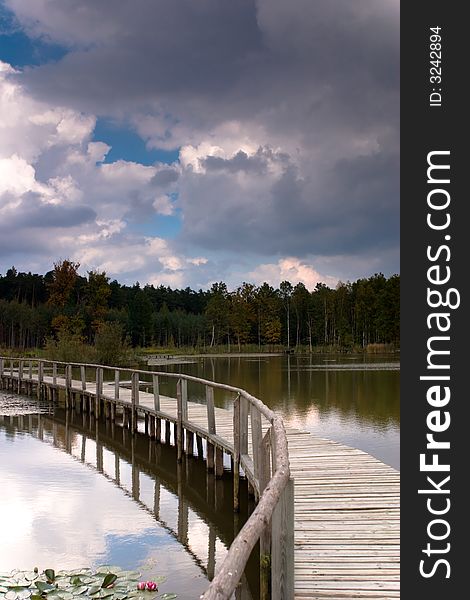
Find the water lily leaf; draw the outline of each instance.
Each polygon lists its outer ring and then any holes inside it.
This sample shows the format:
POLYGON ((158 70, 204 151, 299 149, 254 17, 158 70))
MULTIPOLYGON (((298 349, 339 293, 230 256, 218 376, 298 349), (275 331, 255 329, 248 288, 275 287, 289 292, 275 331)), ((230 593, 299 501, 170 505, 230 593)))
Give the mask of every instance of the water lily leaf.
POLYGON ((53 582, 55 580, 56 574, 55 576, 55 571, 52 569, 46 569, 44 572, 45 575, 49 582, 53 582))
POLYGON ((52 585, 46 582, 40 581, 36 581, 35 584, 41 593, 47 593, 53 590, 56 590, 55 586, 52 585))
POLYGON ((158 597, 162 600, 174 600, 176 597, 177 599, 177 594, 173 593, 165 593, 161 595, 158 597))
POLYGON ((113 573, 108 573, 104 578, 102 585, 102 588, 106 588, 114 583, 117 579, 117 575, 113 573))
POLYGON ((60 591, 58 594, 59 597, 63 600, 73 600, 73 594, 67 591, 60 591))
POLYGON ((101 585, 94 585, 89 588, 88 593, 91 596, 97 593, 101 590, 101 585))
POLYGON ((88 586, 82 585, 77 587, 71 588, 71 590, 74 596, 80 595, 88 591, 88 586))
POLYGON ((140 578, 140 573, 136 571, 122 571, 119 573, 119 577, 122 578, 129 580, 134 580, 138 581, 140 578))
POLYGON ((109 597, 114 595, 114 590, 113 590, 102 588, 99 594, 100 599, 101 598, 104 598, 109 597))
POLYGON ((24 589, 21 591, 17 592, 17 598, 20 600, 26 600, 30 598, 32 594, 32 591, 28 589, 24 589))
POLYGON ((14 591, 8 591, 5 595, 5 600, 16 600, 17 596, 17 593, 14 591))
POLYGON ((31 599, 32 600, 42 600, 42 597, 40 595, 36 594, 32 594, 31 599))
POLYGON ((8 592, 9 591, 7 587, 0 586, 0 593, 4 594, 8 592))
POLYGON ((24 575, 25 579, 31 581, 33 581, 38 578, 38 573, 36 573, 33 571, 29 572, 26 572, 24 575))

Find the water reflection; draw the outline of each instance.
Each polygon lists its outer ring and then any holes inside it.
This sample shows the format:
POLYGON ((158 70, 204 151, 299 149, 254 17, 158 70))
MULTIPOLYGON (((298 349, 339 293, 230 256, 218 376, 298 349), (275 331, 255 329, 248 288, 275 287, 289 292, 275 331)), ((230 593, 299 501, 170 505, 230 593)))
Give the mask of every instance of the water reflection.
MULTIPOLYGON (((129 431, 113 425, 96 421, 88 415, 77 414, 43 405, 41 414, 0 415, 0 509, 2 538, 10 542, 0 546, 0 570, 39 567, 73 568, 103 564, 115 564, 127 569, 137 568, 147 577, 164 573, 169 582, 161 586, 161 592, 174 591, 184 598, 198 597, 204 590, 247 514, 247 497, 242 495, 242 513, 233 518, 231 477, 218 480, 206 471, 205 464, 193 457, 177 465, 175 448, 157 444, 141 433, 131 437, 129 431)), ((251 561, 248 581, 244 581, 246 597, 257 597, 257 561, 251 561)), ((31 399, 22 398, 23 408, 31 405, 31 399)), ((5 397, 0 394, 0 401, 7 404, 5 397)))

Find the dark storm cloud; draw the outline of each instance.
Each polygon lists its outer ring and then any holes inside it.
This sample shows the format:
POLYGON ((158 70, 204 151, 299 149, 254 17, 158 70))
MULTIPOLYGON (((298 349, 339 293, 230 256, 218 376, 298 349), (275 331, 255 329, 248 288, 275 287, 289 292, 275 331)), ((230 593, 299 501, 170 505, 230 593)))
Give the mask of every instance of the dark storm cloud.
MULTIPOLYGON (((256 20, 256 12, 252 0, 207 0, 201 3, 190 0, 149 2, 145 0, 106 0, 88 5, 85 10, 79 10, 82 3, 75 0, 64 0, 58 3, 52 1, 44 3, 44 13, 29 27, 34 31, 45 34, 60 42, 73 45, 73 50, 60 62, 31 70, 29 74, 29 86, 42 97, 61 101, 97 112, 108 111, 110 107, 126 108, 129 102, 153 101, 161 94, 215 94, 230 86, 233 78, 241 76, 245 67, 246 58, 259 49, 261 39, 256 20)), ((23 15, 32 12, 24 5, 23 15)), ((32 20, 23 16, 23 21, 28 24, 32 20)), ((13 7, 18 3, 13 0, 9 3, 13 7)))
POLYGON ((223 171, 230 173, 236 173, 242 171, 246 173, 251 173, 261 175, 267 172, 269 160, 273 160, 281 162, 289 160, 288 155, 283 153, 274 153, 270 148, 259 148, 257 152, 250 156, 245 151, 239 151, 231 158, 227 159, 216 156, 209 156, 199 161, 201 165, 205 170, 210 172, 223 171))
POLYGON ((163 168, 155 174, 151 181, 151 184, 161 187, 165 187, 173 183, 174 183, 178 180, 179 176, 178 172, 174 169, 169 169, 163 168))
MULTIPOLYGON (((235 121, 262 138, 255 141, 265 149, 254 154, 238 149, 230 156, 211 155, 198 158, 203 172, 182 173, 177 180, 184 217, 183 239, 204 249, 241 249, 265 255, 293 255, 357 253, 391 256, 398 245, 399 2, 394 0, 236 0, 179 1, 103 0, 98 3, 79 0, 46 1, 34 8, 25 0, 7 0, 31 35, 44 35, 69 47, 69 54, 56 63, 30 69, 18 77, 34 96, 98 114, 130 115, 133 122, 150 117, 160 124, 156 135, 144 125, 139 129, 144 137, 165 140, 167 147, 217 140, 211 137, 218 125, 235 121)), ((151 207, 136 194, 128 213, 144 217, 151 207)), ((152 184, 163 186, 176 183, 175 171, 157 173, 152 184)))
POLYGON ((0 231, 5 231, 16 229, 64 228, 78 226, 95 221, 96 216, 95 211, 86 205, 70 206, 42 203, 38 194, 32 193, 23 194, 20 205, 8 215, 4 216, 0 225, 0 231))
POLYGON ((330 172, 323 175, 321 181, 308 177, 300 177, 297 169, 291 165, 287 166, 281 176, 261 195, 255 186, 251 194, 237 185, 235 180, 219 174, 210 176, 210 182, 196 173, 183 195, 185 218, 183 235, 190 241, 214 250, 221 246, 236 251, 245 248, 263 254, 304 256, 310 254, 333 255, 347 253, 356 254, 371 249, 389 249, 396 245, 399 223, 397 206, 399 195, 397 159, 374 155, 339 161, 330 172), (210 219, 198 218, 201 213, 210 215, 210 219))

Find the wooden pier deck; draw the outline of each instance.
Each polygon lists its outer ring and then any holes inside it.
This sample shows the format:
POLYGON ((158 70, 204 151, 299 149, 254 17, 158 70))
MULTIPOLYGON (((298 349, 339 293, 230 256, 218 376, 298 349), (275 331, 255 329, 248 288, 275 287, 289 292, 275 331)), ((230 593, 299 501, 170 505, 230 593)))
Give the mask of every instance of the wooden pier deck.
MULTIPOLYGON (((385 600, 399 597, 399 472, 362 451, 291 428, 286 428, 291 477, 294 481, 293 531, 293 559, 294 564, 293 593, 281 592, 278 600, 336 600, 348 598, 369 598, 385 600)), ((197 439, 199 457, 202 437, 207 440, 206 455, 213 442, 216 454, 211 457, 216 473, 224 468, 222 451, 232 453, 238 442, 234 433, 234 408, 209 407, 198 402, 186 401, 184 421, 187 425, 186 452, 193 455, 193 433, 197 439)), ((87 382, 84 390, 83 381, 56 375, 42 375, 45 388, 66 389, 90 400, 98 395, 122 408, 124 420, 127 406, 135 406, 135 386, 120 383, 118 401, 115 382, 87 382)), ((156 393, 147 391, 149 382, 142 382, 137 394, 138 400, 137 411, 144 415, 165 415, 168 419, 166 432, 161 431, 161 438, 169 440, 169 423, 179 421, 177 398, 158 394, 158 411, 155 412, 156 393)), ((253 449, 258 420, 253 422, 247 418, 247 454, 241 464, 247 475, 256 475, 252 481, 261 481, 259 462, 253 449)), ((259 427, 264 437, 269 427, 269 421, 259 418, 259 427)), ((30 382, 37 381, 38 374, 30 373, 30 382)), ((18 372, 9 373, 9 379, 18 379, 18 372)), ((148 430, 148 420, 145 416, 145 429, 148 430)), ((175 425, 174 440, 178 436, 175 425)), ((287 518, 283 526, 289 527, 287 518)), ((292 557, 284 557, 288 563, 292 557)), ((262 489, 255 490, 259 496, 262 489)))

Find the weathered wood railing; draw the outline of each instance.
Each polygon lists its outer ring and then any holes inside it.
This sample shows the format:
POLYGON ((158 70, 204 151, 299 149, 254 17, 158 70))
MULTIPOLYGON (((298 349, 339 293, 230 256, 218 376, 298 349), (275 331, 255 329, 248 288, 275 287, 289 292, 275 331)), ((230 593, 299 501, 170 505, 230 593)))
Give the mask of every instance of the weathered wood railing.
MULTIPOLYGON (((225 559, 202 598, 206 600, 226 600, 231 597, 242 576, 249 557, 256 543, 260 541, 261 581, 260 595, 262 599, 270 597, 275 600, 291 600, 294 596, 294 560, 293 556, 294 502, 294 485, 290 476, 287 440, 282 420, 258 399, 242 389, 187 375, 112 367, 100 365, 5 357, 0 357, 0 380, 1 386, 55 400, 63 391, 66 407, 90 412, 97 418, 101 417, 115 421, 119 413, 122 417, 122 426, 129 427, 133 433, 137 431, 139 414, 144 417, 146 432, 159 443, 162 436, 162 421, 166 422, 164 441, 169 444, 171 437, 171 423, 175 424, 174 441, 177 448, 177 461, 182 462, 184 453, 193 455, 195 437, 199 457, 203 456, 202 439, 206 441, 206 467, 220 477, 224 471, 223 452, 231 455, 234 489, 234 510, 238 512, 240 490, 239 481, 242 471, 259 503, 229 548, 225 559), (198 404, 188 402, 188 384, 204 388, 207 426, 202 425, 201 420, 191 416, 198 404), (215 390, 220 390, 233 397, 233 415, 227 420, 228 411, 221 411, 215 408, 215 390), (172 381, 176 398, 161 394, 162 382, 168 387, 172 381)), ((201 394, 197 394, 199 405, 201 394)))

